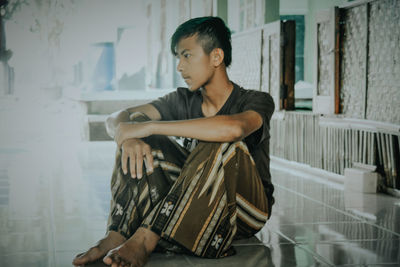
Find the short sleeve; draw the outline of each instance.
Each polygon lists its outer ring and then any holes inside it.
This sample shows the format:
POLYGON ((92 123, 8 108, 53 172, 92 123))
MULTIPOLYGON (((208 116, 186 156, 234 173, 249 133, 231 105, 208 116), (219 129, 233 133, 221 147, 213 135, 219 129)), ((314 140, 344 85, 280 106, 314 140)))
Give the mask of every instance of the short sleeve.
POLYGON ((161 120, 167 121, 176 120, 180 120, 179 115, 183 113, 179 109, 183 107, 184 107, 184 100, 177 90, 175 91, 170 93, 151 102, 149 103, 152 105, 158 110, 161 116, 161 120))
POLYGON ((261 128, 246 138, 247 143, 251 143, 252 145, 256 145, 262 142, 264 139, 269 138, 270 120, 274 111, 275 106, 272 97, 268 93, 257 91, 247 91, 247 97, 244 97, 244 102, 242 108, 242 112, 246 111, 251 110, 255 111, 260 114, 263 120, 263 124, 261 128))

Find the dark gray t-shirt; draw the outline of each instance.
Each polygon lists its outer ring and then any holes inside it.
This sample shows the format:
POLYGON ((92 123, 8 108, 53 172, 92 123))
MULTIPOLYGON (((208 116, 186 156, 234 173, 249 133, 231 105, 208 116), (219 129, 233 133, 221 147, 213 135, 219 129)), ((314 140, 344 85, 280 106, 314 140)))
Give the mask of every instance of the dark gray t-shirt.
MULTIPOLYGON (((234 83, 234 88, 226 102, 216 115, 230 115, 239 113, 250 110, 255 111, 261 115, 263 119, 263 123, 262 127, 244 139, 255 162, 258 171, 260 175, 267 195, 272 206, 273 202, 272 195, 274 189, 271 180, 269 165, 270 165, 269 148, 269 138, 270 120, 274 110, 274 103, 272 98, 268 93, 252 90, 246 90, 234 83)), ((202 102, 201 90, 197 90, 193 92, 185 88, 177 88, 177 90, 157 99, 150 103, 158 110, 161 115, 161 120, 166 121, 195 119, 205 117, 202 112, 201 106, 202 102)), ((192 140, 187 139, 183 144, 191 144, 192 140)))

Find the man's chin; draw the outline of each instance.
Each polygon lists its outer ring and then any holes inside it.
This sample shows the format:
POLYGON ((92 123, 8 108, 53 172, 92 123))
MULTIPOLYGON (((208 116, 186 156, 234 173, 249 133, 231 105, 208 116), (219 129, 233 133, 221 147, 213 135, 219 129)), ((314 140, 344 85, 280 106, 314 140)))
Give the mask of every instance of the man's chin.
POLYGON ((199 89, 201 87, 197 86, 194 86, 190 84, 186 84, 188 85, 188 89, 193 92, 199 89))

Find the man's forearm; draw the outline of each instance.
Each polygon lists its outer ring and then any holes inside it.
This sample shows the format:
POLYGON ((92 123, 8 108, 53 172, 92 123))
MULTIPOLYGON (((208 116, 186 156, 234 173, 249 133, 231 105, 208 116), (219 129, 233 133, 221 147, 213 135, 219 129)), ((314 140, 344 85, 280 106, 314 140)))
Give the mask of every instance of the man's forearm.
POLYGON ((244 112, 244 113, 233 115, 225 115, 190 120, 161 122, 149 122, 150 133, 156 135, 179 136, 184 137, 193 138, 205 141, 218 142, 229 142, 241 140, 262 126, 262 117, 254 112, 244 112))
POLYGON ((151 133, 157 135, 176 136, 199 139, 199 140, 215 142, 232 142, 230 141, 240 140, 242 135, 240 131, 240 127, 232 121, 227 120, 222 123, 223 118, 219 118, 215 119, 206 118, 204 119, 199 119, 179 121, 159 122, 150 122, 152 128, 151 133), (222 119, 220 123, 218 119, 222 119))

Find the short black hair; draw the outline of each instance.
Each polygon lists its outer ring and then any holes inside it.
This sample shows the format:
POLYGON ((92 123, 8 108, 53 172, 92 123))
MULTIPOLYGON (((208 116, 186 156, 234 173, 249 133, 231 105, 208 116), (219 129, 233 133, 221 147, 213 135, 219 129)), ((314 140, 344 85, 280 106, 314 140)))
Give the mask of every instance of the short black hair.
POLYGON ((176 47, 180 40, 184 38, 190 37, 197 34, 197 40, 201 45, 205 53, 209 54, 213 49, 217 48, 221 48, 224 52, 224 61, 226 68, 231 64, 232 56, 231 36, 231 32, 222 19, 218 17, 207 16, 205 17, 200 17, 191 19, 185 22, 179 26, 174 33, 171 38, 171 51, 174 56, 178 56, 177 55, 176 47))

